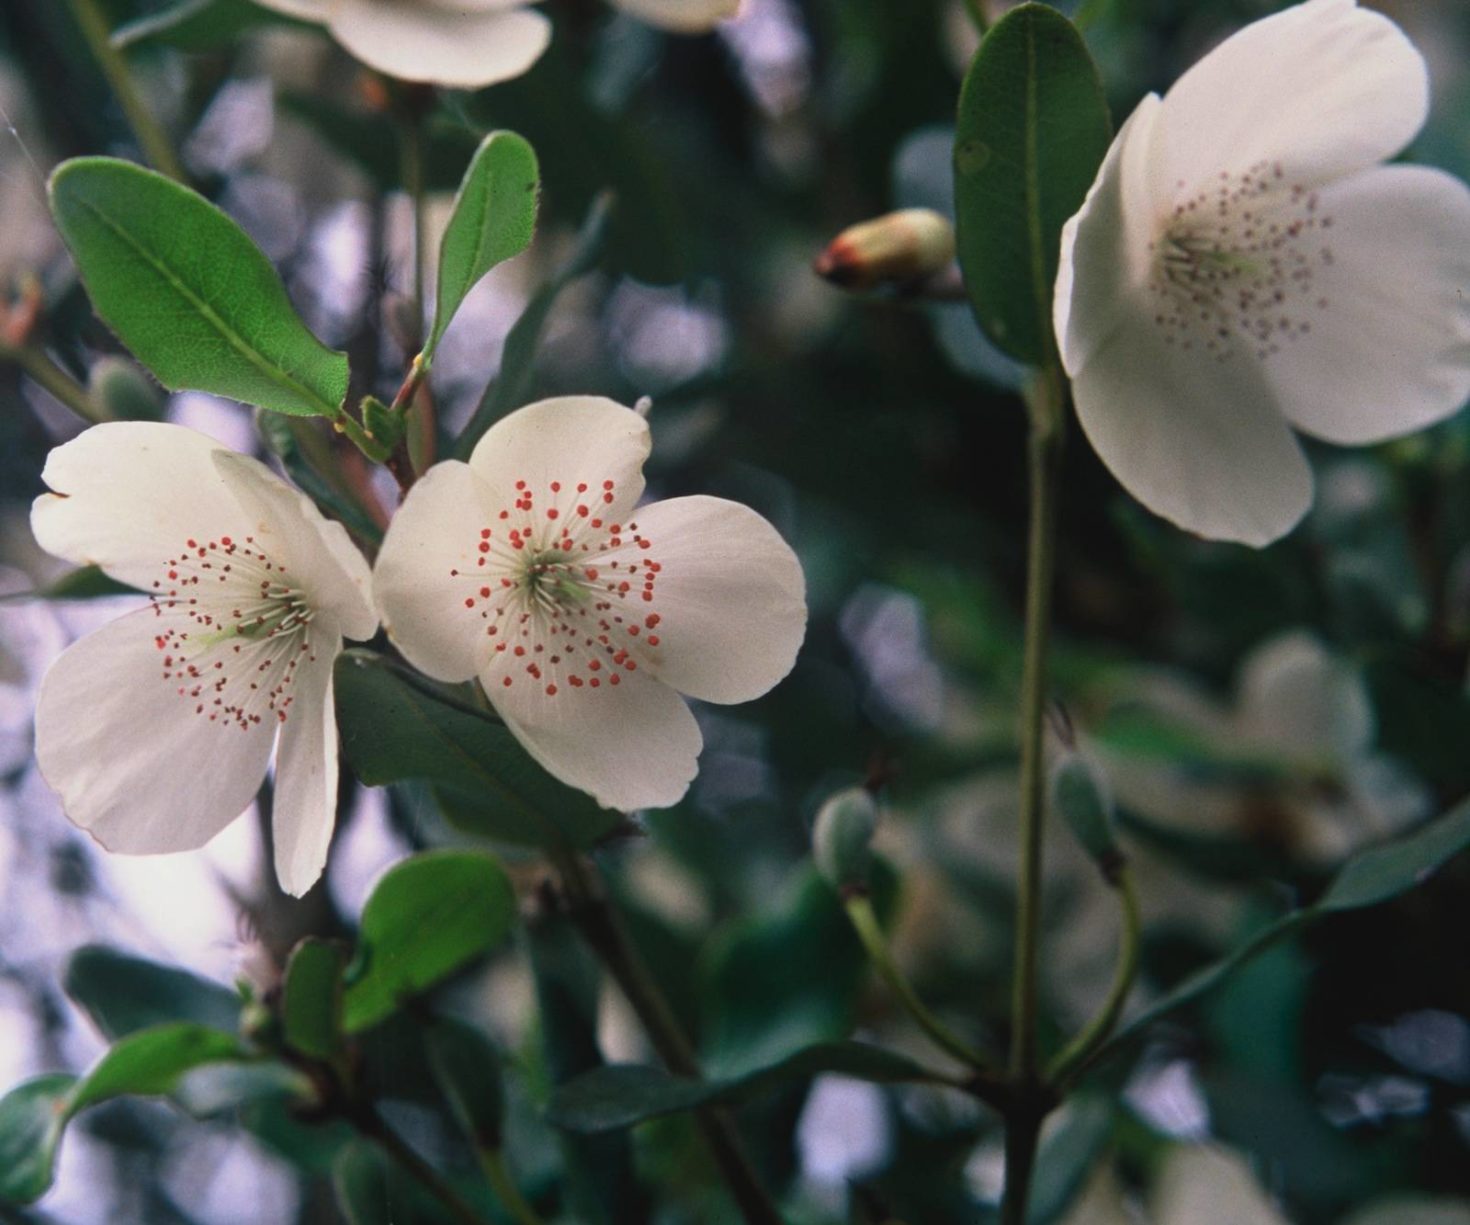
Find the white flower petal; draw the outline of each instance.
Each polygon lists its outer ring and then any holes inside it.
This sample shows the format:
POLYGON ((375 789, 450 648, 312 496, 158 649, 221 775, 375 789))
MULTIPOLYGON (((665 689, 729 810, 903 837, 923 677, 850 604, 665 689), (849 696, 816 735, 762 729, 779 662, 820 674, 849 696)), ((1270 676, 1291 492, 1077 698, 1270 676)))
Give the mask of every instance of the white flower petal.
POLYGON ((324 23, 328 17, 331 0, 255 0, 263 7, 285 15, 303 20, 324 23))
POLYGON ((1263 545, 1288 532, 1311 505, 1312 479, 1305 457, 1273 403, 1256 365, 1243 353, 1218 362, 1205 353, 1167 344, 1165 335, 1151 317, 1138 315, 1139 302, 1119 298, 1113 316, 1115 331, 1073 376, 1073 392, 1079 419, 1094 449, 1125 488, 1151 510, 1187 530, 1209 538, 1263 545))
POLYGON ((626 811, 670 806, 682 798, 697 771, 697 757, 703 742, 698 727, 685 702, 675 691, 641 670, 606 673, 599 687, 562 685, 550 696, 544 683, 519 675, 506 687, 507 672, 487 672, 482 678, 487 694, 513 734, 542 766, 563 782, 592 794, 601 806, 626 811))
POLYGON ((214 468, 214 456, 222 451, 218 443, 195 431, 165 423, 122 422, 97 425, 50 452, 41 477, 53 493, 40 496, 33 505, 31 524, 38 543, 46 551, 80 564, 98 564, 114 578, 145 590, 151 589, 167 560, 185 546, 186 539, 244 535, 248 520, 214 468))
POLYGON ((1150 1219, 1161 1225, 1258 1225, 1288 1225, 1287 1219, 1276 1210, 1242 1158, 1229 1150, 1210 1146, 1186 1146, 1174 1149, 1165 1161, 1151 1200, 1153 1211, 1150 1219))
POLYGON ((542 14, 516 9, 411 4, 398 0, 334 0, 328 27, 344 48, 370 67, 400 79, 477 89, 527 72, 549 45, 551 26, 542 14))
POLYGON ((623 517, 635 506, 644 489, 642 468, 652 445, 646 421, 634 411, 606 398, 582 396, 546 399, 513 412, 492 426, 477 444, 468 463, 488 486, 492 501, 513 503, 522 484, 535 501, 537 515, 556 511, 564 521, 572 521, 579 506, 590 505, 593 514, 611 520, 623 517))
POLYGON ((1156 95, 1147 95, 1118 132, 1081 209, 1063 226, 1058 274, 1054 297, 1054 326, 1064 366, 1070 375, 1080 369, 1094 350, 1111 336, 1116 324, 1111 307, 1117 296, 1139 292, 1149 277, 1155 196, 1159 186, 1153 179, 1161 102, 1156 95))
POLYGON ((126 615, 75 643, 56 660, 42 682, 36 710, 36 757, 43 776, 60 797, 66 815, 110 850, 128 853, 172 852, 199 848, 238 816, 251 802, 264 777, 276 726, 270 719, 247 729, 196 714, 196 704, 165 679, 154 637, 158 622, 151 608, 126 615))
MULTIPOLYGON (((767 520, 739 503, 706 496, 691 496, 655 503, 634 512, 640 534, 651 543, 646 555, 658 563, 655 627, 645 630, 644 662, 658 679, 693 697, 717 703, 742 703, 766 693, 791 670, 807 624, 803 573, 795 554, 767 520)), ((637 550, 623 551, 636 558, 637 550)))
POLYGON ((342 647, 341 636, 328 626, 313 632, 313 660, 301 668, 295 683, 293 700, 281 729, 277 752, 272 821, 275 869, 283 891, 301 897, 319 879, 325 865, 336 817, 338 773, 338 740, 334 705, 333 664, 342 647))
POLYGON ((1449 174, 1423 167, 1391 166, 1373 168, 1321 189, 1319 214, 1333 225, 1321 234, 1321 246, 1332 262, 1314 265, 1308 332, 1285 344, 1264 363, 1265 375, 1276 390, 1284 413, 1298 428, 1334 443, 1366 444, 1419 429, 1458 411, 1470 395, 1470 188, 1449 174))
POLYGON ((373 591, 382 620, 396 645, 413 665, 437 680, 454 683, 472 679, 480 669, 491 646, 479 621, 466 615, 463 575, 474 573, 480 556, 477 551, 482 488, 479 480, 467 464, 448 460, 430 468, 412 487, 390 523, 373 570, 373 591))
POLYGON ((689 34, 706 32, 713 29, 717 23, 734 17, 740 9, 740 0, 611 0, 615 7, 646 23, 679 33, 689 34))
POLYGON ((373 637, 379 625, 371 596, 371 570, 341 524, 326 520, 309 498, 285 484, 263 464, 253 458, 228 451, 215 452, 214 467, 251 521, 253 531, 279 540, 282 559, 296 582, 303 584, 313 608, 331 613, 348 637, 360 641, 373 637))
POLYGON ((1292 180, 1314 183, 1378 163, 1400 152, 1421 128, 1428 113, 1428 76, 1423 59, 1394 22, 1349 0, 1311 0, 1246 26, 1199 61, 1170 88, 1164 102, 1167 178, 1192 189, 1205 186, 1222 171, 1237 173, 1259 163, 1281 163, 1292 180))

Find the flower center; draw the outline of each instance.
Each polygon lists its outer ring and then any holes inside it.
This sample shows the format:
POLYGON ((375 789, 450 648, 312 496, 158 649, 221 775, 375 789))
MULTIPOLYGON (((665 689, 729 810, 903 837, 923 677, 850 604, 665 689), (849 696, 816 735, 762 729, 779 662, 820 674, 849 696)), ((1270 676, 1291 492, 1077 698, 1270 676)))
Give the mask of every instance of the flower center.
POLYGON ((293 699, 293 684, 302 661, 316 658, 311 652, 310 626, 315 615, 302 590, 286 577, 286 566, 271 559, 250 535, 238 542, 228 535, 204 542, 190 537, 178 554, 163 565, 164 576, 153 583, 152 608, 160 623, 154 642, 162 657, 162 676, 202 717, 248 730, 270 719, 284 723, 293 699))
POLYGON ((1215 182, 1186 195, 1187 185, 1180 181, 1181 200, 1166 217, 1150 249, 1152 260, 1149 285, 1155 300, 1154 322, 1163 332, 1166 343, 1187 351, 1198 349, 1222 361, 1243 350, 1252 350, 1263 361, 1312 331, 1312 317, 1330 306, 1315 284, 1318 271, 1335 263, 1327 236, 1334 219, 1320 212, 1318 193, 1304 186, 1290 184, 1280 163, 1259 162, 1240 175, 1222 171, 1215 182))
POLYGON ((615 502, 615 481, 546 485, 544 504, 526 480, 516 481, 514 502, 493 512, 490 524, 479 529, 473 547, 474 567, 451 569, 450 576, 465 585, 464 609, 482 622, 491 645, 482 679, 489 688, 528 687, 552 699, 576 689, 585 692, 618 685, 642 664, 657 666, 660 641, 656 591, 662 565, 651 555, 654 545, 633 522, 604 520, 601 513, 615 502))

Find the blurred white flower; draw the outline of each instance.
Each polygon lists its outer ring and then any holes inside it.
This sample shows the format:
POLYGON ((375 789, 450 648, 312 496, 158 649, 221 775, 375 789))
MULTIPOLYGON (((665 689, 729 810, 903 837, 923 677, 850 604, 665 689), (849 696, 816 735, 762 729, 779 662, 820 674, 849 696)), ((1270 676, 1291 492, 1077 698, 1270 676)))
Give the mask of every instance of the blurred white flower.
POLYGON ((1303 859, 1331 863, 1368 841, 1393 834, 1429 813, 1429 795, 1401 764, 1375 750, 1376 726, 1362 674, 1305 631, 1288 631, 1262 643, 1241 663, 1233 706, 1226 708, 1168 673, 1149 672, 1132 679, 1120 694, 1114 710, 1126 726, 1132 712, 1143 712, 1183 742, 1197 742, 1218 768, 1174 756, 1166 759, 1119 742, 1103 722, 1098 747, 1122 805, 1163 826, 1196 834, 1259 837, 1303 859))
POLYGON ((482 437, 468 462, 438 463, 412 488, 391 523, 374 571, 374 590, 386 627, 406 657, 428 675, 450 683, 478 677, 496 710, 531 755, 553 774, 612 808, 660 807, 676 803, 695 775, 701 734, 680 694, 718 703, 746 702, 766 692, 791 670, 806 620, 803 576, 796 557, 766 519, 738 503, 702 496, 675 498, 636 509, 650 446, 649 428, 640 414, 606 399, 567 396, 535 403, 502 419, 482 437))
MULTIPOLYGON (((550 44, 551 22, 530 8, 531 0, 259 0, 266 7, 294 17, 326 25, 333 37, 356 58, 378 71, 405 80, 474 89, 517 77, 529 70, 550 44)), ((646 22, 680 33, 703 32, 736 13, 740 0, 610 0, 617 7, 646 22)))
POLYGON ((1400 153, 1422 127, 1429 107, 1425 62, 1393 22, 1348 0, 1311 0, 1243 28, 1195 65, 1163 98, 1147 96, 1119 132, 1082 209, 1064 228, 1055 302, 1055 329, 1084 432, 1122 485, 1151 510, 1200 535, 1262 546, 1289 531, 1312 501, 1312 474, 1292 429, 1338 444, 1367 444, 1419 429, 1458 410, 1470 390, 1470 189, 1452 176, 1429 168, 1378 164, 1400 153))
POLYGON ((1093 1174, 1080 1197, 1062 1221, 1062 1225, 1133 1225, 1142 1218, 1155 1225, 1288 1225, 1287 1219, 1274 1205, 1240 1154, 1214 1145, 1183 1145, 1172 1148, 1163 1162, 1150 1193, 1148 1214, 1144 1218, 1129 1210, 1110 1163, 1103 1163, 1093 1174))
POLYGON ((283 888, 299 896, 320 877, 336 808, 337 743, 331 671, 344 637, 367 639, 376 631, 367 564, 343 530, 256 460, 230 451, 192 430, 168 423, 111 423, 94 427, 50 454, 42 476, 50 489, 33 506, 32 527, 42 548, 80 564, 97 564, 112 577, 151 594, 152 605, 123 616, 75 643, 56 660, 42 682, 36 713, 37 764, 72 820, 112 851, 142 854, 196 849, 207 842, 251 804, 277 744, 274 822, 276 869, 283 888))

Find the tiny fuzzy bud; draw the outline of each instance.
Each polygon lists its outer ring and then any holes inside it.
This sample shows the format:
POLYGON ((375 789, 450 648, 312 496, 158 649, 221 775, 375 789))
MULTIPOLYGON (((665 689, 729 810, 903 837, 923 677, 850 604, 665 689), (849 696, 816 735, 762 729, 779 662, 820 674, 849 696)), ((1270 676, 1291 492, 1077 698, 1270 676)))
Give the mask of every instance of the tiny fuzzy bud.
POLYGON ((101 407, 108 420, 137 420, 158 421, 163 419, 165 407, 164 397, 157 384, 126 358, 105 356, 95 362, 89 374, 89 393, 92 400, 101 407))
POLYGON ((871 868, 870 844, 877 825, 877 806, 872 794, 862 787, 854 787, 837 793, 827 800, 818 813, 813 830, 812 841, 815 863, 823 877, 839 891, 866 890, 871 868))
POLYGON ((638 399, 634 406, 634 411, 642 418, 647 419, 653 407, 653 400, 651 396, 645 395, 638 399))
POLYGON ((813 262, 814 272, 844 289, 864 290, 883 285, 909 285, 946 271, 955 256, 954 226, 942 215, 929 209, 906 209, 849 227, 835 238, 813 262))
POLYGON ((1121 862, 1122 856, 1116 840, 1116 815, 1111 795, 1104 779, 1094 765, 1081 754, 1068 752, 1058 761, 1051 774, 1051 797, 1053 807, 1063 818, 1080 845, 1106 875, 1110 875, 1121 862))

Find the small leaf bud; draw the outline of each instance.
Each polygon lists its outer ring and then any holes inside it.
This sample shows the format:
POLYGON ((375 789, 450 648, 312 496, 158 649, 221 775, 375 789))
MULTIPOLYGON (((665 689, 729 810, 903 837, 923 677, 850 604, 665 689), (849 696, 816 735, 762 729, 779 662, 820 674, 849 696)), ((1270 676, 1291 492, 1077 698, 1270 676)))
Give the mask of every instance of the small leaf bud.
POLYGON ((877 823, 877 805, 871 793, 862 787, 853 787, 837 793, 828 799, 818 813, 811 836, 816 867, 832 886, 842 892, 867 890, 872 860, 870 845, 877 823))
POLYGON ((940 213, 926 209, 904 209, 855 225, 841 232, 813 261, 814 272, 844 289, 862 290, 884 285, 912 285, 944 272, 955 258, 954 225, 940 213))
POLYGON ((99 358, 93 365, 89 377, 89 396, 100 407, 108 420, 119 421, 135 420, 158 421, 163 419, 166 405, 162 391, 142 370, 126 359, 110 355, 99 358))
POLYGON ((1097 864, 1104 875, 1111 876, 1123 860, 1116 838, 1116 816, 1113 801, 1105 780, 1093 763, 1079 753, 1068 752, 1058 761, 1051 775, 1051 798, 1054 809, 1060 814, 1083 849, 1097 864))

